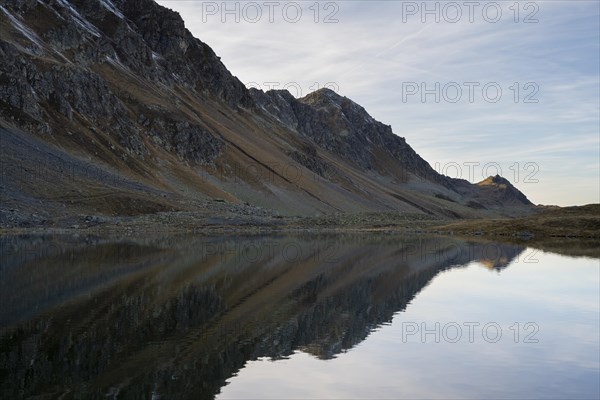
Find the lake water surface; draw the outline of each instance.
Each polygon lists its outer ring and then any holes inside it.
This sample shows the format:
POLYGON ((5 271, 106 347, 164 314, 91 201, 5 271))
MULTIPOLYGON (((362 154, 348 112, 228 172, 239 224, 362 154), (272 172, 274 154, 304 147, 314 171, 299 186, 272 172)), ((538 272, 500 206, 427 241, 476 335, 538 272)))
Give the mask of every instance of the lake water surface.
POLYGON ((0 236, 0 398, 121 398, 125 399, 246 398, 505 398, 598 398, 600 394, 600 267, 598 258, 565 256, 521 246, 421 236, 359 235, 294 235, 239 237, 167 237, 104 239, 95 236, 0 236))

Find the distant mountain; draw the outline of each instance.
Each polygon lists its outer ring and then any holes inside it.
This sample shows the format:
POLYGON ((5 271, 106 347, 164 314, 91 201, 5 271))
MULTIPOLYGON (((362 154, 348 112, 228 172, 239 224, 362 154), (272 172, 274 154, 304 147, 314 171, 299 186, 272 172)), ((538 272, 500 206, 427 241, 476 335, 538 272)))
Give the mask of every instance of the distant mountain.
POLYGON ((247 88, 229 72, 210 47, 190 34, 179 14, 148 0, 4 0, 0 6, 0 152, 2 163, 0 225, 50 224, 57 218, 75 214, 131 215, 170 210, 197 210, 215 199, 234 204, 253 204, 283 215, 309 215, 340 212, 392 211, 454 217, 524 213, 533 205, 511 184, 474 184, 440 175, 401 138, 393 133, 390 127, 375 120, 358 104, 325 88, 297 100, 288 91, 261 91, 247 88))
POLYGON ((482 189, 492 193, 489 197, 494 197, 504 204, 513 204, 517 205, 524 204, 530 204, 530 202, 524 194, 515 187, 506 179, 498 175, 488 178, 476 184, 482 189))

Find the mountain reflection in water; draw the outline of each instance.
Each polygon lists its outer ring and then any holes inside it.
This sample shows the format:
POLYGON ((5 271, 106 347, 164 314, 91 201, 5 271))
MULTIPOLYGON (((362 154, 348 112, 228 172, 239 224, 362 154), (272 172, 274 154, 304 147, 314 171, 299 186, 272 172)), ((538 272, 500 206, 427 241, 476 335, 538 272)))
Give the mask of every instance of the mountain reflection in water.
POLYGON ((405 309, 411 301, 440 271, 466 265, 476 259, 492 269, 503 269, 525 249, 511 245, 474 243, 443 238, 388 236, 305 236, 233 237, 174 237, 140 240, 107 240, 98 238, 22 236, 1 238, 0 303, 0 398, 20 398, 43 394, 54 398, 66 393, 66 398, 102 398, 115 394, 119 398, 213 398, 228 379, 250 361, 262 357, 285 358, 298 349, 322 359, 330 359, 363 341, 378 326, 391 320, 395 313, 405 309))

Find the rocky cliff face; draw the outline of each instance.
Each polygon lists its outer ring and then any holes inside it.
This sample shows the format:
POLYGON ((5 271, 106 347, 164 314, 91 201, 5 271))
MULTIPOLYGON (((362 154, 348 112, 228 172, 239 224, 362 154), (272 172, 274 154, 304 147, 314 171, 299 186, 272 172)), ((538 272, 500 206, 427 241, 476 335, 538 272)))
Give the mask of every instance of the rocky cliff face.
POLYGON ((172 118, 167 111, 155 106, 146 111, 153 114, 152 123, 138 110, 132 110, 128 100, 117 93, 105 71, 110 68, 112 74, 127 74, 127 80, 143 79, 151 82, 167 94, 178 86, 192 90, 199 96, 214 97, 233 107, 251 105, 251 98, 242 83, 233 77, 210 48, 187 32, 179 15, 148 0, 110 2, 110 0, 94 1, 59 0, 46 2, 28 1, 11 1, 1 7, 3 22, 3 40, 0 44, 2 83, 0 87, 0 99, 3 103, 2 116, 31 131, 44 134, 59 134, 66 124, 82 122, 115 137, 127 152, 140 157, 150 152, 143 142, 146 136, 169 150, 174 149, 180 157, 206 163, 214 158, 220 143, 209 135, 203 127, 191 123, 185 117, 172 118), (198 151, 199 144, 208 146, 207 151, 198 151))
POLYGON ((406 174, 410 173, 422 178, 444 185, 450 185, 449 180, 438 173, 407 144, 405 139, 394 134, 391 127, 373 119, 363 107, 327 88, 322 88, 300 99, 295 99, 288 91, 272 90, 265 93, 254 88, 250 91, 259 106, 276 119, 300 135, 310 138, 321 147, 338 155, 348 162, 354 164, 364 170, 371 170, 384 174, 400 170, 406 174), (395 162, 390 165, 390 160, 395 162))
POLYGON ((2 8, 9 29, 21 37, 21 49, 33 55, 48 55, 56 57, 55 61, 82 66, 91 66, 96 63, 112 62, 121 64, 142 77, 171 86, 180 83, 201 93, 217 96, 233 106, 250 106, 250 99, 244 85, 228 71, 208 45, 193 37, 187 29, 178 13, 160 6, 151 0, 101 0, 97 1, 77 0, 53 0, 42 2, 27 0, 9 0, 2 8))
POLYGON ((5 144, 2 148, 4 172, 18 162, 22 180, 2 173, 5 208, 17 208, 25 202, 31 207, 43 200, 47 206, 30 210, 50 214, 54 208, 69 212, 114 213, 118 209, 92 199, 118 197, 134 214, 165 209, 194 209, 194 201, 219 198, 232 203, 251 203, 285 214, 304 215, 318 213, 374 211, 396 211, 451 216, 466 216, 499 207, 530 204, 514 187, 507 198, 504 191, 453 180, 436 173, 403 139, 393 134, 391 127, 374 120, 360 105, 325 88, 296 100, 289 92, 249 90, 227 70, 210 47, 192 36, 177 13, 148 0, 4 0, 0 6, 0 123, 5 144), (60 169, 73 163, 86 162, 91 168, 124 177, 112 186, 92 175, 80 183, 60 177, 53 183, 30 176, 41 158, 60 169), (153 207, 142 206, 133 190, 142 190, 153 207), (66 202, 64 193, 77 192, 79 197, 66 202), (19 135, 31 145, 17 146, 19 135), (35 149, 52 146, 45 154, 35 149), (468 205, 476 198, 477 208, 468 205))

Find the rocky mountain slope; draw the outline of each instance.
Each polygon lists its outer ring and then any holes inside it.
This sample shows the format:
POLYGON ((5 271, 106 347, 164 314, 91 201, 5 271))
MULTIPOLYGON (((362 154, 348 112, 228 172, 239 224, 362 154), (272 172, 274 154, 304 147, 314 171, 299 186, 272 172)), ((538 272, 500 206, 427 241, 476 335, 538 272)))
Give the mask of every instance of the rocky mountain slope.
POLYGON ((149 0, 3 0, 0 4, 0 153, 2 166, 0 220, 1 226, 48 225, 71 215, 111 216, 211 209, 215 201, 231 205, 233 212, 248 204, 281 215, 304 215, 391 211, 456 218, 486 215, 508 215, 526 213, 532 206, 525 196, 501 177, 475 185, 438 174, 403 139, 392 133, 391 127, 374 120, 360 105, 325 88, 296 100, 289 92, 248 90, 224 65, 208 45, 193 37, 178 14, 149 0))

